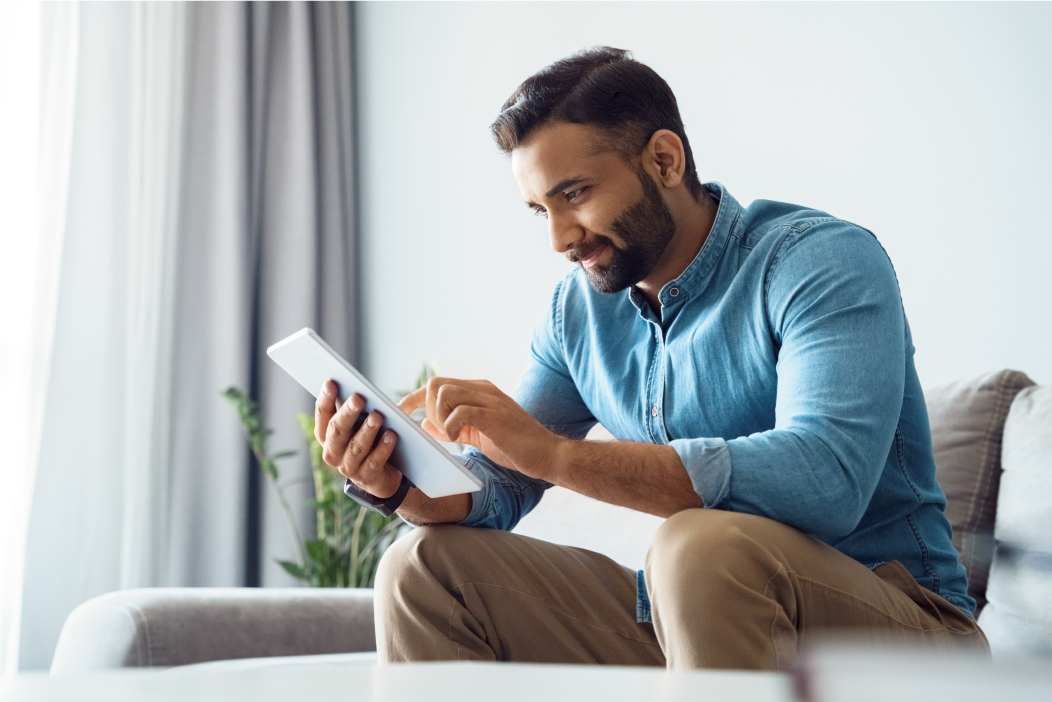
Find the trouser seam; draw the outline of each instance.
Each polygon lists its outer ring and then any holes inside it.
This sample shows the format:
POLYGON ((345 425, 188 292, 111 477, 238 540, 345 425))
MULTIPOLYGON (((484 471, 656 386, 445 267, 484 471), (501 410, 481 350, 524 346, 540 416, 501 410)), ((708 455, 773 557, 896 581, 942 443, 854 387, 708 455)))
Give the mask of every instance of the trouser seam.
POLYGON ((452 623, 453 615, 456 609, 457 602, 455 599, 451 604, 447 623, 448 627, 447 638, 454 644, 456 652, 456 659, 459 663, 461 659, 460 646, 454 639, 452 635, 452 623))
MULTIPOLYGON (((769 627, 769 640, 771 641, 775 659, 775 670, 782 670, 778 647, 773 645, 775 640, 774 628, 778 617, 778 611, 781 606, 780 603, 774 600, 771 621, 769 627)), ((768 590, 772 581, 779 575, 783 573, 790 573, 780 564, 778 568, 767 580, 763 590, 764 597, 768 597, 768 590)), ((796 628, 796 623, 794 623, 794 631, 796 628)))
MULTIPOLYGON (((513 587, 491 583, 471 581, 458 584, 449 588, 448 592, 452 595, 454 591, 468 585, 494 587, 512 591, 534 599, 549 610, 590 627, 613 634, 625 640, 660 648, 660 644, 628 636, 616 631, 582 619, 552 606, 542 598, 533 593, 513 587)), ((452 615, 453 609, 451 609, 450 618, 450 637, 452 641, 452 615)), ((453 608, 458 604, 454 601, 453 608)))
MULTIPOLYGON (((946 632, 956 635, 970 636, 975 632, 958 632, 945 625, 932 628, 919 627, 902 621, 861 598, 839 589, 800 575, 794 571, 785 568, 780 564, 778 568, 766 581, 762 591, 764 597, 773 600, 773 610, 769 628, 769 640, 773 643, 775 639, 774 630, 781 604, 769 596, 769 589, 772 582, 775 578, 784 573, 787 577, 791 577, 801 584, 808 584, 829 593, 834 593, 883 616, 901 626, 919 632, 946 632)), ((772 645, 776 669, 781 669, 780 651, 778 647, 772 645)), ((799 632, 799 622, 793 622, 793 629, 799 632)), ((911 598, 914 605, 920 607, 911 598)))
MULTIPOLYGON (((807 583, 826 591, 835 593, 885 617, 904 627, 921 632, 946 631, 953 633, 958 633, 945 625, 929 628, 913 625, 902 621, 865 600, 859 597, 817 581, 799 575, 792 571, 786 571, 800 582, 807 583)), ((919 609, 923 609, 916 602, 910 599, 911 603, 919 609)), ((967 635, 967 631, 959 633, 967 635)))

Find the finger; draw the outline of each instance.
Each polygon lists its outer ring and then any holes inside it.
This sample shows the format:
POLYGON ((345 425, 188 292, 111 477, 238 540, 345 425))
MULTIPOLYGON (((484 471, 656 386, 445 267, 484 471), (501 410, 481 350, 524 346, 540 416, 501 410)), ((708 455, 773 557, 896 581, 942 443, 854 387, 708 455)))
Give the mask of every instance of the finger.
POLYGON ((335 383, 331 380, 327 380, 323 385, 316 401, 315 414, 315 428, 314 435, 319 444, 324 444, 327 432, 327 428, 330 421, 337 410, 335 405, 336 395, 335 383))
POLYGON ((421 424, 421 428, 431 436, 437 440, 449 442, 454 441, 449 436, 428 419, 425 418, 421 424))
POLYGON ((345 402, 328 422, 322 456, 325 463, 333 467, 339 467, 348 445, 354 435, 354 426, 365 403, 364 399, 359 395, 355 394, 345 402))
POLYGON ((355 482, 360 483, 363 488, 370 492, 369 487, 380 488, 384 487, 387 469, 387 462, 391 455, 395 446, 396 436, 393 431, 387 429, 379 441, 361 463, 355 482))
POLYGON ((443 422, 439 416, 437 406, 441 395, 446 389, 459 387, 463 385, 469 385, 476 381, 466 381, 438 376, 430 378, 426 386, 426 415, 436 427, 442 428, 443 422))
POLYGON ((445 379, 438 377, 434 377, 428 380, 426 387, 426 417, 437 427, 442 428, 442 422, 438 420, 435 410, 438 395, 445 379))
POLYGON ((448 418, 455 409, 462 405, 469 405, 479 407, 492 407, 492 399, 478 386, 473 383, 465 385, 449 383, 442 385, 437 394, 434 409, 434 423, 448 435, 452 437, 457 435, 447 424, 448 418))
POLYGON ((377 435, 383 423, 383 415, 377 411, 373 411, 368 416, 365 422, 355 434, 346 449, 341 465, 341 472, 350 477, 345 470, 357 474, 361 465, 372 449, 377 435))
POLYGON ((454 441, 475 445, 478 440, 478 433, 484 434, 492 419, 494 412, 482 407, 467 405, 459 405, 450 414, 444 426, 445 433, 451 437, 455 437, 454 441))
POLYGON ((421 407, 425 406, 427 391, 427 385, 408 394, 398 403, 398 407, 404 412, 408 414, 421 407))

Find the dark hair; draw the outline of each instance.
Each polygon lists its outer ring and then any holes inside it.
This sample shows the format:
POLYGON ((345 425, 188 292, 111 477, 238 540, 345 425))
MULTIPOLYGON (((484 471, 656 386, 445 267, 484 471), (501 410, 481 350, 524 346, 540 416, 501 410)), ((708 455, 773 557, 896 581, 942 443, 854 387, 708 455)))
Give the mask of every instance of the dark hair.
POLYGON ((524 81, 506 101, 490 130, 500 150, 506 154, 520 146, 530 133, 551 120, 597 126, 608 134, 607 145, 631 163, 637 158, 653 134, 660 129, 669 129, 682 140, 686 161, 685 177, 688 189, 696 199, 701 195, 701 185, 675 97, 667 83, 651 68, 634 60, 629 51, 608 47, 594 47, 555 62, 524 81))

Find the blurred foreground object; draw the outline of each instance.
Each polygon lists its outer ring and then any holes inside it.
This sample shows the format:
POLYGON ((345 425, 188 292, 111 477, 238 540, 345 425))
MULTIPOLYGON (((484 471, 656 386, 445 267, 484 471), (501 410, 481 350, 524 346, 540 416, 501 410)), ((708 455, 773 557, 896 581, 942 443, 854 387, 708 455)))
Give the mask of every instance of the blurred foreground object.
POLYGON ((1052 662, 1030 658, 991 658, 983 653, 964 651, 936 651, 906 645, 876 647, 846 640, 830 639, 804 651, 793 677, 794 697, 801 702, 914 702, 949 700, 956 702, 989 702, 995 700, 1010 700, 1014 702, 1046 702, 1052 699, 1052 662))
POLYGON ((986 634, 996 658, 1007 655, 1033 655, 1052 660, 1052 385, 1026 387, 1014 398, 1004 426, 1000 481, 994 537, 996 543, 987 592, 988 605, 980 614, 978 622, 986 634))

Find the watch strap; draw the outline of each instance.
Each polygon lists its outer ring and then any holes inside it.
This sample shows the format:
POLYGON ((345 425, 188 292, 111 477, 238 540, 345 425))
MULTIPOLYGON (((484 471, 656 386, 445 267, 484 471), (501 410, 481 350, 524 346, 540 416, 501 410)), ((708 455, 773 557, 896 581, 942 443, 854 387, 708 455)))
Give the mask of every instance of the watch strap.
POLYGON ((362 490, 352 481, 347 478, 344 488, 345 494, 358 503, 386 517, 392 515, 400 507, 413 483, 403 474, 399 485, 395 493, 388 498, 380 498, 362 490))

